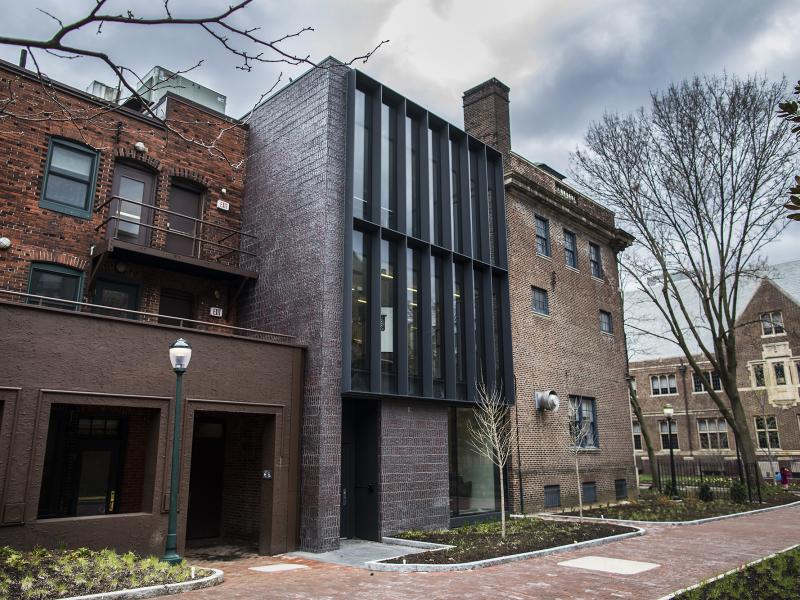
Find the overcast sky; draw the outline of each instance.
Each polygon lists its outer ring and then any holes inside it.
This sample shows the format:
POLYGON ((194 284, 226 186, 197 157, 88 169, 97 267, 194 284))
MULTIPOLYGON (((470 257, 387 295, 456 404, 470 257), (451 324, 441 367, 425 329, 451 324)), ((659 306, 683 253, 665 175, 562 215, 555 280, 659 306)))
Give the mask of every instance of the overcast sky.
MULTIPOLYGON (((777 80, 785 74, 791 82, 800 79, 800 15, 796 0, 590 0, 330 0, 257 1, 246 9, 240 22, 262 27, 268 39, 308 26, 316 29, 285 45, 286 49, 318 60, 330 54, 345 61, 372 48, 379 40, 390 40, 362 69, 385 84, 461 127, 461 92, 493 76, 511 86, 512 147, 535 162, 546 162, 561 172, 569 172, 569 154, 580 144, 589 123, 606 111, 628 112, 647 102, 649 92, 695 74, 728 72, 744 75, 756 72, 777 80)), ((143 73, 156 63, 171 69, 186 68, 202 57, 206 63, 189 77, 226 95, 230 116, 242 116, 283 70, 284 78, 299 76, 304 68, 260 65, 248 73, 235 69, 237 61, 201 32, 172 28, 126 29, 109 27, 98 37, 92 32, 74 38, 109 51, 118 61, 143 73)), ((84 13, 94 0, 30 0, 4 3, 0 35, 49 37, 55 23, 36 9, 41 7, 66 21, 84 13)), ((85 60, 61 60, 42 55, 39 62, 51 77, 83 89, 94 79, 114 83, 104 66, 85 60)), ((800 258, 800 223, 795 223, 767 250, 771 263, 800 258)), ((173 15, 221 11, 230 1, 171 0, 173 15)), ((159 13, 162 1, 111 0, 109 13, 131 8, 139 15, 159 13)), ((18 50, 0 47, 0 57, 17 62, 18 50)))

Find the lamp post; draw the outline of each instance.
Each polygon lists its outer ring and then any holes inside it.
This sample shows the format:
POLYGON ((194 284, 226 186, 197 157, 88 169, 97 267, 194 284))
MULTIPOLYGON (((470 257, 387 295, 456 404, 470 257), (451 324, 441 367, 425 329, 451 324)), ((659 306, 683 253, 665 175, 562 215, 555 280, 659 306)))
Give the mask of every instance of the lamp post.
POLYGON ((671 480, 671 497, 676 500, 679 499, 676 484, 676 474, 674 458, 673 429, 672 424, 674 409, 671 404, 666 404, 663 408, 663 413, 667 420, 670 458, 671 480))
POLYGON ((175 564, 183 560, 177 551, 177 505, 179 493, 181 442, 181 429, 182 411, 181 407, 182 397, 182 377, 190 362, 192 352, 190 344, 184 338, 180 338, 171 344, 169 351, 169 356, 172 367, 176 375, 176 387, 172 452, 168 528, 165 551, 162 561, 175 564))

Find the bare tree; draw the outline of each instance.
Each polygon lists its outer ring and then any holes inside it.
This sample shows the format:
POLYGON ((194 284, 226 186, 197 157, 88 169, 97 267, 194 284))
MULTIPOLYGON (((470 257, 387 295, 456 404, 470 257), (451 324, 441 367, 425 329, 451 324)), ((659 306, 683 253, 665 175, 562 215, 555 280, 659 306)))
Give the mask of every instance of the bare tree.
POLYGON ((639 291, 647 297, 666 324, 667 330, 659 333, 676 344, 739 439, 744 460, 753 465, 756 456, 736 382, 736 340, 740 285, 744 278, 758 276, 763 265, 759 252, 789 223, 782 215, 783 195, 797 159, 789 124, 776 117, 775 108, 785 93, 786 81, 772 83, 758 76, 742 79, 728 75, 721 77, 697 77, 652 94, 650 108, 625 116, 608 114, 589 127, 584 147, 574 154, 574 173, 583 188, 616 211, 621 224, 637 238, 632 253, 623 264, 639 291), (725 395, 713 390, 704 358, 719 375, 725 395))
POLYGON ((476 384, 477 398, 473 419, 468 426, 470 446, 479 454, 490 460, 499 471, 501 514, 501 535, 504 540, 506 535, 505 498, 505 469, 511 455, 512 439, 512 430, 508 412, 508 407, 504 397, 502 385, 495 385, 489 390, 485 384, 476 384))
MULTIPOLYGON (((205 137, 187 135, 185 121, 176 121, 156 111, 144 97, 157 87, 167 87, 177 77, 200 67, 206 59, 200 57, 191 65, 173 72, 167 80, 151 84, 145 81, 135 68, 122 62, 110 52, 102 49, 101 39, 106 30, 119 27, 150 28, 170 27, 196 30, 227 54, 235 56, 241 62, 236 68, 249 72, 258 64, 319 67, 309 56, 286 50, 285 43, 315 30, 311 27, 303 27, 295 31, 268 38, 260 26, 249 26, 241 23, 252 23, 244 13, 253 0, 243 0, 214 13, 186 16, 173 13, 169 0, 163 0, 155 10, 136 6, 116 12, 106 12, 108 0, 95 0, 80 17, 72 21, 65 21, 56 14, 37 9, 54 23, 53 35, 40 39, 0 35, 0 45, 20 48, 30 58, 44 93, 51 103, 38 112, 32 112, 27 104, 19 102, 12 81, 0 91, 0 119, 11 117, 22 120, 59 120, 71 122, 78 131, 86 122, 93 121, 118 108, 118 103, 135 106, 148 116, 162 124, 170 134, 206 150, 215 157, 227 160, 219 140, 238 123, 205 137), (52 55, 67 60, 91 60, 105 65, 117 85, 117 98, 113 101, 104 101, 96 108, 75 108, 62 100, 52 82, 40 68, 39 53, 52 55), (96 34, 93 38, 81 34, 92 31, 96 34)), ((358 61, 366 62, 387 40, 378 42, 373 49, 349 60, 348 65, 358 61)), ((282 72, 257 101, 256 105, 282 81, 282 72)), ((242 164, 231 164, 236 169, 242 164)))
MULTIPOLYGON (((800 141, 800 101, 800 80, 794 88, 794 93, 798 100, 787 100, 779 104, 779 116, 791 124, 792 130, 800 141)), ((789 190, 790 200, 784 205, 789 211, 788 218, 793 220, 800 221, 800 173, 794 177, 794 184, 789 190)))
POLYGON ((587 445, 593 441, 592 438, 593 433, 590 418, 580 413, 580 398, 575 398, 569 398, 568 405, 569 431, 569 439, 568 450, 573 457, 578 494, 579 514, 580 522, 583 523, 583 506, 582 483, 580 473, 580 455, 587 445))

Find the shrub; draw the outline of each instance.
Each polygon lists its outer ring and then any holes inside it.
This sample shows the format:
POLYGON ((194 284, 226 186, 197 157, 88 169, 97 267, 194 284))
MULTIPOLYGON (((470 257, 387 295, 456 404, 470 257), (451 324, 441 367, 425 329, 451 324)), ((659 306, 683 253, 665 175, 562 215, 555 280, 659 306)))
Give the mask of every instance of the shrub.
POLYGON ((708 502, 713 501, 714 498, 712 490, 708 483, 702 483, 699 487, 698 496, 700 500, 704 502, 708 502))
POLYGON ((745 504, 747 501, 747 494, 745 486, 739 481, 733 481, 730 487, 730 493, 731 501, 737 504, 745 504))

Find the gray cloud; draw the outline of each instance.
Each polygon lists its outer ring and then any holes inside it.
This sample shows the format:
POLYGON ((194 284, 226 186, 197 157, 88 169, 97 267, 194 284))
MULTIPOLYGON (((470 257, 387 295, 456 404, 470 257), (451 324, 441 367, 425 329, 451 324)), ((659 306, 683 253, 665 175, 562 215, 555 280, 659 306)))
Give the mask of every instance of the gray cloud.
MULTIPOLYGON (((316 30, 286 43, 286 49, 319 60, 331 54, 345 60, 372 48, 381 39, 393 40, 365 65, 355 65, 448 120, 461 125, 461 91, 495 75, 511 87, 513 146, 522 154, 566 172, 570 153, 581 141, 588 125, 606 110, 627 112, 647 102, 649 91, 698 73, 718 73, 724 70, 742 75, 756 71, 777 79, 785 72, 791 81, 800 78, 800 46, 795 42, 800 20, 794 0, 776 0, 756 4, 742 0, 678 0, 671 2, 639 2, 632 0, 539 0, 535 2, 466 0, 300 0, 284 2, 262 0, 249 7, 240 22, 262 27, 267 37, 277 37, 309 25, 316 30)), ((201 32, 170 28, 148 29, 108 27, 99 38, 92 31, 77 40, 96 43, 142 74, 157 63, 169 68, 186 68, 202 57, 206 62, 190 77, 228 96, 228 114, 241 117, 282 71, 284 82, 306 69, 259 64, 250 74, 234 68, 239 63, 201 32)), ((92 1, 36 0, 5 5, 0 34, 48 36, 55 24, 35 9, 39 7, 65 18, 80 14, 92 1)), ((107 68, 90 61, 59 60, 37 52, 44 70, 54 78, 83 89, 94 79, 113 83, 107 68)), ((792 225, 770 251, 770 257, 789 260, 800 255, 800 226, 792 225)), ((218 0, 172 0, 173 12, 196 13, 221 10, 218 0)), ((111 0, 110 13, 133 5, 139 11, 159 12, 162 3, 111 0)), ((19 50, 0 47, 0 57, 16 62, 19 50)))

